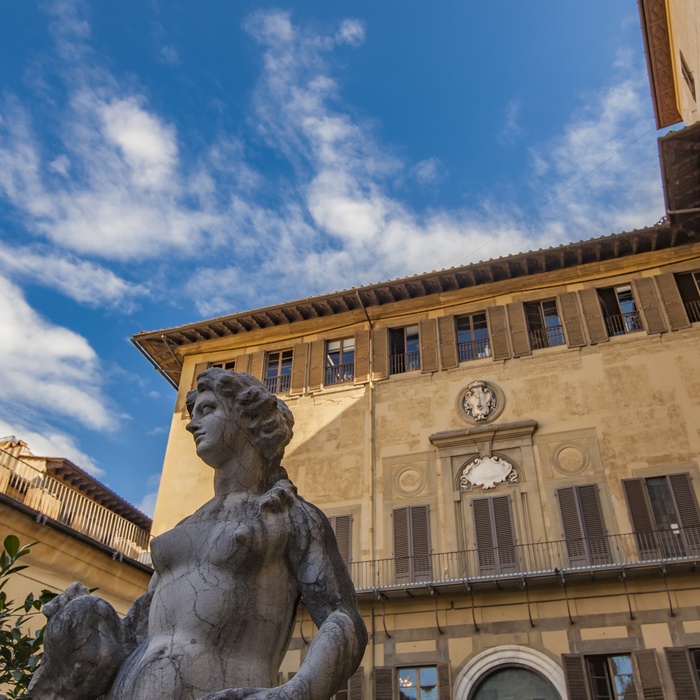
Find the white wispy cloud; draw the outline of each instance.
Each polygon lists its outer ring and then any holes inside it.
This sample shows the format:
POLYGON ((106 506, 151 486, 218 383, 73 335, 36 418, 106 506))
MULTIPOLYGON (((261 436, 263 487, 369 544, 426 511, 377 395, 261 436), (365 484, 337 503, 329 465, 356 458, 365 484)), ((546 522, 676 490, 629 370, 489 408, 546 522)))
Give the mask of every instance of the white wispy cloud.
POLYGON ((147 491, 141 500, 136 507, 148 516, 152 518, 154 513, 159 489, 161 473, 149 476, 147 484, 147 491))

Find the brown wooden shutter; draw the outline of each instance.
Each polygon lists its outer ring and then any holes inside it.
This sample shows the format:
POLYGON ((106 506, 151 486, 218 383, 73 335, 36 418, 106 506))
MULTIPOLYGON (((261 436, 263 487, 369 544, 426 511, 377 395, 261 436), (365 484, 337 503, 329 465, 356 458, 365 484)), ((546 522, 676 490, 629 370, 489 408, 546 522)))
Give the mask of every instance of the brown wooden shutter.
POLYGON ((610 554, 605 526, 601 511, 597 485, 589 484, 576 487, 577 494, 590 563, 594 565, 610 564, 610 554))
POLYGON ((498 556, 501 572, 509 572, 517 570, 517 556, 515 544, 515 540, 509 496, 499 496, 491 498, 493 512, 496 537, 496 544, 498 548, 498 556))
POLYGON ((513 355, 517 357, 531 354, 530 344, 524 306, 522 302, 512 302, 507 305, 507 313, 513 350, 513 355))
POLYGON ((370 331, 366 330, 356 332, 355 337, 354 383, 365 383, 369 380, 370 364, 369 350, 370 344, 370 331))
POLYGON ((359 667, 351 677, 348 682, 348 700, 363 700, 363 667, 359 667))
POLYGON ((478 558, 479 574, 484 575, 495 573, 497 569, 496 554, 494 546, 493 530, 491 520, 490 499, 486 498, 480 498, 472 500, 472 506, 474 519, 476 546, 478 558))
POLYGON ((334 531, 339 552, 346 566, 350 564, 352 558, 351 554, 352 550, 351 546, 352 532, 352 515, 342 515, 340 516, 335 516, 330 519, 331 524, 334 531))
POLYGON ((293 347, 292 368, 292 373, 290 389, 290 393, 298 394, 303 393, 306 383, 306 373, 308 349, 308 343, 298 343, 293 347))
POLYGON ((511 357, 505 318, 505 308, 501 306, 487 308, 487 314, 490 338, 493 351, 493 356, 495 360, 503 360, 511 357))
POLYGON ((197 378, 200 373, 205 370, 210 366, 210 362, 200 362, 195 365, 193 374, 192 387, 195 390, 197 386, 197 378))
POLYGON ((310 346, 310 363, 308 387, 309 391, 319 391, 324 383, 325 365, 325 351, 326 343, 322 338, 311 342, 310 346))
POLYGON ((450 679, 450 666, 449 662, 439 662, 437 665, 438 687, 438 700, 451 700, 452 696, 452 691, 450 679))
POLYGON ((640 278, 632 281, 636 296, 641 308, 642 314, 645 320, 646 329, 649 334, 666 332, 668 329, 659 302, 654 286, 654 281, 650 278, 640 278))
POLYGON ((247 373, 249 371, 250 359, 251 356, 248 354, 243 354, 235 357, 235 372, 247 373))
POLYGON ((394 695, 395 673, 393 667, 376 667, 373 672, 373 678, 374 700, 393 700, 394 695))
POLYGON ((678 514, 683 531, 682 535, 689 554, 697 556, 700 552, 700 515, 690 479, 687 473, 668 476, 668 478, 674 497, 678 514))
POLYGON ((421 371, 424 373, 435 372, 438 368, 436 327, 434 319, 424 319, 419 322, 419 337, 421 360, 420 359, 421 371))
POLYGON ((374 330, 373 343, 373 379, 379 380, 386 379, 389 375, 389 331, 385 328, 378 328, 374 330))
POLYGON ((408 507, 404 507, 393 510, 393 528, 395 571, 396 583, 410 581, 411 573, 410 548, 409 521, 409 511, 408 507))
POLYGON ((497 497, 477 498, 472 501, 475 527, 476 543, 479 565, 479 573, 484 575, 517 571, 517 558, 511 510, 509 496, 495 496, 497 497))
POLYGON ((458 358, 455 324, 454 316, 443 316, 438 319, 438 324, 440 343, 440 357, 442 370, 457 367, 459 363, 458 358))
POLYGON ((579 294, 582 304, 583 311, 586 323, 591 344, 597 344, 609 340, 601 308, 597 290, 593 288, 588 288, 580 291, 579 294))
POLYGON ((679 289, 673 274, 669 273, 665 273, 655 277, 656 283, 659 290, 661 299, 670 322, 670 326, 671 330, 677 330, 691 326, 690 325, 679 289))
POLYGON ((586 345, 586 341, 581 320, 577 299, 577 294, 574 292, 561 293, 558 297, 558 302, 562 315, 566 332, 568 347, 580 347, 586 345))
POLYGON ((411 531, 411 551, 413 563, 413 581, 430 581, 432 569, 431 562, 430 531, 429 524, 429 509, 427 505, 421 506, 412 506, 410 509, 411 531))
POLYGON ((562 657, 569 700, 590 700, 590 695, 588 687, 585 660, 582 655, 564 654, 562 657))
POLYGON ((261 380, 262 380, 263 376, 264 363, 265 357, 265 353, 261 351, 252 354, 251 357, 249 372, 251 375, 261 380))
POLYGON ((557 490, 557 495, 569 562, 572 567, 588 564, 588 559, 584 539, 584 534, 577 503, 574 487, 565 487, 557 490))
POLYGON ((277 685, 280 686, 284 683, 283 672, 279 671, 278 670, 277 679, 277 685))
POLYGON ((671 676, 674 686, 676 692, 677 700, 700 700, 700 688, 697 681, 696 675, 688 649, 675 647, 673 648, 665 648, 665 652, 671 676))
POLYGON ((642 697, 646 700, 664 700, 666 696, 660 672, 656 650, 651 649, 632 652, 633 656, 638 672, 639 685, 642 691, 642 697))
POLYGON ((635 532, 641 559, 645 560, 658 558, 659 554, 658 543, 655 533, 655 522, 648 502, 644 480, 636 477, 636 479, 626 479, 622 481, 626 496, 633 528, 635 532))

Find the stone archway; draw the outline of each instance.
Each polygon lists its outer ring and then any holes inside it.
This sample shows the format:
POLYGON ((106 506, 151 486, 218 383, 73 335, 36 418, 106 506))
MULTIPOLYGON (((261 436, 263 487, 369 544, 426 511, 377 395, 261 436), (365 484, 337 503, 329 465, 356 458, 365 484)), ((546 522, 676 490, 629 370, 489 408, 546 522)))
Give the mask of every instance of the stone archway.
POLYGON ((454 700, 469 700, 471 692, 490 674, 500 668, 517 667, 533 671, 538 674, 549 682, 562 700, 567 697, 564 673, 562 668, 554 661, 544 654, 526 647, 513 645, 504 645, 484 651, 471 660, 458 676, 454 688, 454 700))

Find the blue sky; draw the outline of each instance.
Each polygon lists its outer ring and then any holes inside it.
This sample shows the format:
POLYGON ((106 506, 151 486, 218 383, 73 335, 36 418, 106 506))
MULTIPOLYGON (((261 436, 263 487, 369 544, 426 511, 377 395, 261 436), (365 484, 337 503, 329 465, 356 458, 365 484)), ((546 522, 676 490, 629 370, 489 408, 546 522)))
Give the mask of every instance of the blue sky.
POLYGON ((132 334, 372 282, 653 224, 664 214, 654 124, 635 0, 455 2, 400 0, 275 4, 259 0, 191 2, 127 0, 86 3, 65 1, 5 3, 0 28, 0 352, 0 435, 13 434, 27 441, 35 453, 70 457, 135 505, 152 509, 175 394, 128 342, 132 334))

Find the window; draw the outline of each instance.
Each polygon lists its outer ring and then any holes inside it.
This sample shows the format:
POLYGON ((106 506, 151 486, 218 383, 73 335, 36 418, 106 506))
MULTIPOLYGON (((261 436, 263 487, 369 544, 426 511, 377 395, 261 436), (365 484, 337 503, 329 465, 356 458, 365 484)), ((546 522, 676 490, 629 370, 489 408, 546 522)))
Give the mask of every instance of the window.
POLYGON ((518 568, 518 562, 509 496, 504 495, 486 498, 475 498, 472 502, 479 572, 480 575, 493 575, 516 572, 518 568))
POLYGON ((592 700, 637 700, 638 696, 636 686, 631 655, 627 654, 605 656, 592 656, 586 657, 586 668, 590 686, 592 700))
POLYGON ((479 358, 488 357, 491 355, 490 345, 486 315, 482 313, 465 316, 460 316, 456 318, 456 324, 459 362, 462 362, 479 358))
POLYGON ((557 494, 569 563, 572 567, 610 564, 610 553, 598 497, 597 487, 593 485, 584 485, 558 489, 557 494))
POLYGON ((429 513, 427 505, 400 508, 393 511, 394 549, 395 577, 397 583, 425 582, 431 580, 432 570, 430 548, 429 513))
POLYGON ((329 516, 329 521, 334 532, 339 552, 347 567, 351 563, 352 515, 329 516))
POLYGON ((220 368, 226 370, 235 370, 235 360, 230 361, 226 361, 216 362, 211 363, 211 367, 215 367, 220 368))
POLYGON ((565 344, 565 339, 563 329, 560 319, 555 299, 538 302, 524 304, 531 348, 538 349, 565 344))
POLYGON ((400 700, 438 700, 438 691, 437 666, 423 666, 425 667, 401 668, 398 669, 398 682, 399 696, 400 700))
POLYGON ((470 694, 470 700, 497 700, 501 698, 513 698, 517 696, 518 700, 559 700, 560 696, 550 682, 534 671, 520 667, 500 667, 479 682, 475 692, 470 694))
POLYGON ((675 276, 679 290, 688 318, 691 323, 700 322, 700 272, 679 274, 675 276))
POLYGON ((630 285, 597 290, 608 334, 611 337, 643 330, 641 319, 630 285))
POLYGON ((267 366, 265 376, 265 385, 270 392, 277 394, 285 393, 289 391, 291 383, 292 363, 293 351, 290 349, 282 351, 268 353, 267 358, 267 366))
POLYGON ((700 555, 700 516, 690 480, 689 475, 685 474, 624 480, 623 482, 641 559, 645 560, 665 558, 675 558, 700 555))
POLYGON ((349 338, 341 340, 329 341, 326 345, 326 355, 325 384, 330 385, 340 383, 353 381, 354 377, 354 364, 355 342, 354 338, 349 338))
POLYGON ((419 331, 417 325, 408 327, 390 330, 390 374, 396 374, 420 369, 419 331))
POLYGON ((700 649, 692 649, 681 647, 674 647, 664 649, 667 659, 677 698, 700 699, 700 649))

